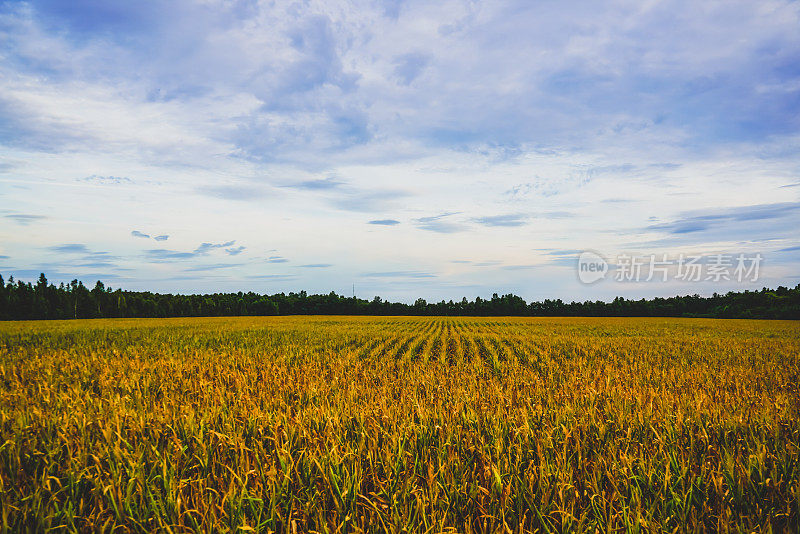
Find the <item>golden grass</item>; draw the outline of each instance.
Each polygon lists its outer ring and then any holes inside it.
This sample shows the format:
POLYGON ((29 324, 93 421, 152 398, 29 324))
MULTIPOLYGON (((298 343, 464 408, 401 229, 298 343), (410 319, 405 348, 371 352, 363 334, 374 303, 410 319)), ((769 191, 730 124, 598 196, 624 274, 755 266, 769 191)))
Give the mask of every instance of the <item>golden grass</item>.
POLYGON ((763 531, 798 531, 800 499, 800 326, 792 322, 641 319, 418 318, 275 317, 257 318, 62 321, 0 324, 0 501, 3 531, 221 531, 352 532, 763 531))

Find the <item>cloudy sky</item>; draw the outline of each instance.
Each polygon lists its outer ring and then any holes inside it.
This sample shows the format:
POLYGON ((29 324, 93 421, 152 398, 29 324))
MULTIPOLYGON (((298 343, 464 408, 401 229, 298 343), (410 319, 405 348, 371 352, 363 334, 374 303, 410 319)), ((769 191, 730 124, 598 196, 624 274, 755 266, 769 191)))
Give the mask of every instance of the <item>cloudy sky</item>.
POLYGON ((472 297, 512 291, 528 299, 578 299, 686 294, 800 284, 800 3, 783 1, 477 2, 270 2, 254 0, 152 1, 52 0, 28 2, 0 1, 0 273, 33 280, 42 270, 54 281, 102 279, 113 287, 167 291, 335 292, 404 300, 472 297), (763 255, 758 282, 729 280, 618 282, 611 277, 586 286, 576 276, 576 256, 590 248, 616 264, 620 255, 763 255))

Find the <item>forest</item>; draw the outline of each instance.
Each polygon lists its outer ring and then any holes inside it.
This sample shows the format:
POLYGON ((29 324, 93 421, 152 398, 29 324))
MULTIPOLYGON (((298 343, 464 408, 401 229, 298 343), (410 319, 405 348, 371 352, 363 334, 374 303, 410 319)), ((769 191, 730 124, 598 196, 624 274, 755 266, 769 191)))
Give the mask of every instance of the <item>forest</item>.
POLYGON ((494 294, 491 299, 476 298, 472 300, 429 302, 419 297, 413 304, 386 301, 378 296, 369 300, 335 294, 308 294, 304 291, 266 295, 250 292, 199 294, 168 294, 112 289, 99 280, 91 290, 78 280, 56 286, 42 273, 36 283, 17 281, 11 275, 6 282, 0 274, 0 320, 189 317, 295 315, 506 316, 669 317, 751 318, 772 319, 800 319, 800 284, 793 288, 781 286, 776 289, 763 288, 757 291, 730 292, 706 297, 693 295, 634 300, 618 297, 610 302, 599 301, 565 302, 560 299, 527 302, 519 296, 494 294))

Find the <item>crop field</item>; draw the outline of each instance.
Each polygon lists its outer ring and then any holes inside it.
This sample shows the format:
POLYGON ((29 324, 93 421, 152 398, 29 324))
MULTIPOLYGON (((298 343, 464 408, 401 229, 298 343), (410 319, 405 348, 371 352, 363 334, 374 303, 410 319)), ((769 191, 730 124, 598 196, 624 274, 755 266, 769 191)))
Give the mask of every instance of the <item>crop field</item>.
POLYGON ((0 322, 0 508, 3 531, 228 532, 620 532, 627 531, 798 532, 800 519, 800 326, 795 322, 685 319, 612 319, 385 317, 276 317, 250 318, 0 322))

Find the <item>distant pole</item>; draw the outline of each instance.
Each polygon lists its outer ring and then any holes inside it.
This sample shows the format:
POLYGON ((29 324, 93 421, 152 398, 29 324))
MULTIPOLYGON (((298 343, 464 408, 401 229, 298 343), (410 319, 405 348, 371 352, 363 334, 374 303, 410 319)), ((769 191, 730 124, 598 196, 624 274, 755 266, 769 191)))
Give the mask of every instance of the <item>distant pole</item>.
POLYGON ((352 288, 353 294, 353 298, 355 298, 354 283, 353 286, 353 290, 352 288))

